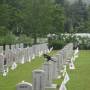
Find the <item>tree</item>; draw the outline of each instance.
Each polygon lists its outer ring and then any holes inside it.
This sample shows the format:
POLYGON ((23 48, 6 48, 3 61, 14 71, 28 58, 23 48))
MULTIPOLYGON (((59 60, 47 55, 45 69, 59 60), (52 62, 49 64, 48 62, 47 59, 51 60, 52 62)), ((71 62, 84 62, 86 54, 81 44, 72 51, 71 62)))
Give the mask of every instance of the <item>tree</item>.
POLYGON ((64 14, 64 10, 63 6, 59 3, 59 4, 54 3, 52 0, 4 0, 0 1, 0 27, 3 27, 9 31, 9 33, 12 33, 16 35, 16 36, 20 36, 22 34, 26 34, 26 36, 32 36, 34 39, 34 43, 36 43, 38 35, 39 37, 44 36, 48 34, 49 33, 58 33, 63 32, 64 26, 64 18, 65 18, 64 14))
POLYGON ((22 11, 21 7, 22 8, 20 4, 21 3, 16 0, 2 0, 2 2, 0 2, 0 24, 1 28, 2 26, 6 28, 11 32, 16 33, 17 32, 17 28, 19 28, 20 31, 20 26, 22 22, 21 15, 20 14, 22 11))
POLYGON ((29 3, 25 5, 24 13, 25 11, 24 18, 24 30, 25 28, 24 33, 26 33, 28 35, 32 35, 34 39, 34 43, 36 43, 37 39, 37 37, 43 35, 48 35, 46 34, 51 33, 63 30, 63 21, 64 17, 63 16, 63 8, 61 6, 57 5, 49 0, 45 0, 41 1, 43 0, 39 0, 35 1, 37 0, 33 0, 29 1, 31 0, 25 0, 29 3), (53 28, 57 27, 56 28, 56 29, 53 28), (56 14, 56 18, 55 16, 56 14), (58 31, 55 31, 56 30, 58 31))
POLYGON ((87 7, 85 3, 84 4, 82 0, 79 0, 77 1, 73 4, 71 6, 70 12, 71 11, 70 15, 73 22, 72 21, 73 25, 73 27, 76 31, 77 30, 78 33, 80 31, 80 27, 81 27, 83 26, 80 26, 84 24, 81 24, 87 20, 87 7))
POLYGON ((59 33, 64 32, 64 27, 65 19, 64 8, 60 6, 62 5, 59 4, 55 4, 57 5, 54 5, 52 16, 52 25, 53 29, 52 27, 53 33, 59 33))
POLYGON ((84 32, 89 33, 90 33, 90 6, 88 6, 88 14, 87 18, 88 18, 84 25, 84 32))
POLYGON ((56 0, 57 5, 58 4, 61 4, 63 7, 65 3, 65 0, 56 0))

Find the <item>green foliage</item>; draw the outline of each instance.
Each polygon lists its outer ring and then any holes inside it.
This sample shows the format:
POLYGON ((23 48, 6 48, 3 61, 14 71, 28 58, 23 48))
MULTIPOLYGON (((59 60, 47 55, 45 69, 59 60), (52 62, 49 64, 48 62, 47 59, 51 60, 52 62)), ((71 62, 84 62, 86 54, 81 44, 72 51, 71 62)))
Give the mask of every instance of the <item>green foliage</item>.
POLYGON ((81 38, 80 41, 81 41, 80 45, 80 49, 81 49, 84 50, 82 49, 86 50, 90 50, 90 38, 86 37, 85 38, 81 38))
POLYGON ((61 4, 63 6, 65 2, 65 0, 56 0, 56 3, 61 4))
POLYGON ((64 47, 65 46, 65 42, 63 41, 57 40, 53 40, 49 43, 49 47, 52 47, 53 45, 54 50, 58 50, 64 47))
POLYGON ((90 15, 89 10, 90 12, 90 7, 87 7, 85 3, 81 0, 77 0, 75 3, 71 4, 68 3, 70 2, 63 0, 56 0, 55 2, 51 0, 37 0, 39 1, 33 0, 4 0, 0 1, 0 33, 1 31, 0 36, 3 36, 5 34, 5 30, 7 35, 7 33, 12 33, 18 37, 22 34, 22 35, 25 34, 27 36, 34 38, 34 43, 37 43, 37 39, 38 35, 40 37, 46 36, 49 33, 58 33, 67 32, 71 33, 80 32, 90 32, 90 15))
POLYGON ((8 34, 4 36, 0 36, 0 45, 1 45, 8 44, 6 45, 10 44, 14 44, 16 40, 16 36, 12 34, 8 34))
POLYGON ((64 25, 65 21, 64 8, 62 7, 60 6, 62 5, 56 4, 53 9, 52 18, 52 26, 53 28, 52 29, 53 33, 59 33, 64 32, 64 25))
POLYGON ((20 37, 18 37, 17 42, 18 43, 24 43, 26 45, 32 45, 33 43, 33 41, 31 37, 27 37, 26 35, 20 35, 20 37))
POLYGON ((9 23, 10 19, 11 10, 9 6, 6 4, 1 4, 0 7, 0 26, 2 26, 7 27, 9 23))
POLYGON ((15 0, 6 0, 0 3, 0 27, 4 27, 11 32, 17 36, 20 36, 21 34, 25 34, 29 36, 32 36, 34 39, 34 43, 36 43, 37 39, 38 36, 43 35, 45 36, 47 34, 51 32, 51 33, 56 32, 61 32, 63 31, 64 23, 64 10, 60 5, 56 5, 56 4, 49 0, 42 0, 44 1, 40 0, 36 1, 37 0, 19 0, 21 1, 15 0))
POLYGON ((84 32, 89 33, 90 33, 90 6, 88 6, 88 18, 84 25, 84 32))
POLYGON ((3 36, 7 35, 9 32, 10 31, 6 29, 8 28, 2 27, 0 27, 0 37, 3 36))
POLYGON ((85 33, 86 31, 86 33, 90 31, 90 30, 87 30, 87 26, 88 16, 89 10, 88 12, 88 7, 85 2, 84 2, 81 0, 76 0, 74 3, 70 4, 71 3, 67 1, 66 0, 64 5, 65 11, 66 20, 65 24, 64 29, 65 27, 65 32, 72 33, 70 32, 77 33, 75 32, 80 33, 85 33))
POLYGON ((79 44, 79 48, 82 50, 90 50, 90 37, 86 37, 76 36, 72 34, 68 35, 70 34, 67 35, 63 34, 59 35, 58 35, 57 39, 53 38, 55 39, 51 39, 47 42, 49 43, 49 47, 52 47, 52 45, 54 49, 57 50, 62 48, 67 44, 72 42, 74 45, 77 43, 79 44))

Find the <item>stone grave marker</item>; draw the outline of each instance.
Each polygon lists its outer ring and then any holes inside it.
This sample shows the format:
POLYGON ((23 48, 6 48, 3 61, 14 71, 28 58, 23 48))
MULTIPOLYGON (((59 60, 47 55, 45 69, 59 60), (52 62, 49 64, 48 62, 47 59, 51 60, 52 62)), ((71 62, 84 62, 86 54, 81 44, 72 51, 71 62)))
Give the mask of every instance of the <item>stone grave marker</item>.
POLYGON ((42 70, 34 70, 33 73, 33 90, 45 90, 45 72, 42 70))
POLYGON ((27 82, 22 81, 22 82, 16 85, 16 90, 32 90, 32 84, 27 82))
POLYGON ((19 44, 17 44, 15 45, 16 49, 20 48, 19 44))
POLYGON ((8 68, 8 64, 7 57, 5 55, 4 57, 3 61, 4 59, 3 64, 3 76, 6 76, 9 70, 8 68))
POLYGON ((45 62, 43 65, 43 69, 45 72, 45 77, 46 79, 45 80, 46 84, 45 82, 46 86, 51 86, 52 82, 52 74, 51 76, 52 72, 51 63, 49 62, 45 62))
POLYGON ((4 59, 4 55, 0 55, 0 73, 3 73, 4 68, 3 65, 4 59))
POLYGON ((20 45, 21 50, 22 49, 24 48, 24 44, 22 42, 20 45))
POLYGON ((5 49, 4 54, 5 54, 9 53, 10 49, 9 45, 5 45, 5 49))
POLYGON ((0 54, 4 53, 3 52, 3 46, 0 46, 0 54))
MULTIPOLYGON (((57 66, 57 62, 52 62, 52 77, 53 79, 57 79, 58 75, 57 66)), ((52 58, 56 61, 57 61, 57 58, 55 57, 52 58)))
POLYGON ((43 66, 43 70, 45 71, 45 90, 56 90, 56 84, 52 84, 53 77, 52 74, 53 73, 52 62, 45 62, 43 66))
POLYGON ((15 51, 15 45, 11 45, 11 51, 15 51))

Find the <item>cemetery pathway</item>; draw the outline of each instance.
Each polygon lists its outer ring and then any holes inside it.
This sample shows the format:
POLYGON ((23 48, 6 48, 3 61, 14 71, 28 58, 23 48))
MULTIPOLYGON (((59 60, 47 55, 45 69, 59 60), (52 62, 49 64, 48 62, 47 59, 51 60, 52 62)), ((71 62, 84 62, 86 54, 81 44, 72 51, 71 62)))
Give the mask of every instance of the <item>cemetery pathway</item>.
POLYGON ((90 50, 84 51, 85 50, 81 51, 80 52, 79 58, 75 61, 75 65, 76 69, 72 71, 73 70, 68 70, 68 73, 70 77, 70 80, 67 85, 67 90, 90 90, 90 50))

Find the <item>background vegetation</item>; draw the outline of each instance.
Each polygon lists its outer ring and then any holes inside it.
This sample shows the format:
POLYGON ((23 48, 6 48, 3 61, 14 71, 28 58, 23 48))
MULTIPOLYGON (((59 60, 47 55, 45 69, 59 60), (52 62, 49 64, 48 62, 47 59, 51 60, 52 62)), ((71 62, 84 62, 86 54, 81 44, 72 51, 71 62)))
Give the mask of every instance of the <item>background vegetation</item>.
MULTIPOLYGON (((0 0, 0 45, 7 44, 18 43, 23 42, 29 44, 36 44, 37 42, 37 37, 41 38, 42 37, 47 37, 47 34, 50 33, 60 34, 61 33, 90 33, 90 12, 90 8, 89 4, 86 3, 81 0, 77 0, 73 3, 72 3, 67 0, 31 0, 0 0)), ((62 43, 64 42, 60 41, 56 43, 62 43)))
POLYGON ((88 37, 76 36, 76 34, 60 34, 58 35, 49 37, 48 42, 48 46, 50 47, 54 46, 52 47, 56 50, 58 50, 62 48, 67 44, 72 42, 74 46, 75 49, 78 45, 79 49, 84 50, 90 50, 90 37, 86 36, 88 37))

